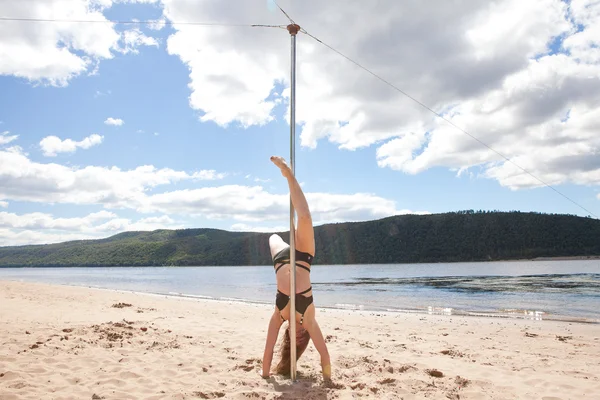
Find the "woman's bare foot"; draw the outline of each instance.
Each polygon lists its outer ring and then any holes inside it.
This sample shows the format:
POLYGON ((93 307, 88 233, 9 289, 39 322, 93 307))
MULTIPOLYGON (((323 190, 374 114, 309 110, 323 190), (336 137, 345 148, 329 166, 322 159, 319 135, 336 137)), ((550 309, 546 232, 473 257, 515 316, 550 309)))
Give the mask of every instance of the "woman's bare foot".
POLYGON ((289 178, 292 174, 292 172, 290 168, 283 157, 275 156, 271 156, 270 159, 278 168, 280 168, 281 172, 284 177, 289 178))

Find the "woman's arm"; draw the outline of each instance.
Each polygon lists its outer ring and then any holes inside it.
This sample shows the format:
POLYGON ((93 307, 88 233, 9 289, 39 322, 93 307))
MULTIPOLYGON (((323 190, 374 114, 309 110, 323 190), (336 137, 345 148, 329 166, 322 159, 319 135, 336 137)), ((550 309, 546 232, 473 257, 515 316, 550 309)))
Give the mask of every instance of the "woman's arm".
POLYGON ((321 364, 324 379, 331 379, 331 371, 330 358, 325 340, 315 317, 314 306, 310 306, 305 315, 303 326, 309 333, 314 344, 321 357, 321 364))
POLYGON ((267 379, 270 375, 270 369, 273 356, 274 347, 276 343, 279 330, 282 324, 282 320, 279 311, 276 307, 275 309, 269 323, 267 336, 263 358, 262 377, 267 379))

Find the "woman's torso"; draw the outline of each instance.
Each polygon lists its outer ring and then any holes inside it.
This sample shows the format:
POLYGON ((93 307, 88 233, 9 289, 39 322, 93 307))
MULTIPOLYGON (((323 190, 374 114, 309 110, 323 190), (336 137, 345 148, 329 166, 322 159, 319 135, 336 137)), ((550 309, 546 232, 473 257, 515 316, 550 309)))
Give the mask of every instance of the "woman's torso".
MULTIPOLYGON (((277 289, 283 293, 290 294, 291 269, 289 264, 285 264, 282 268, 278 270, 277 275, 277 289)), ((295 281, 296 287, 296 293, 300 293, 305 291, 311 287, 310 272, 297 266, 296 269, 296 277, 295 281)), ((304 295, 309 296, 313 293, 309 292, 304 295)), ((305 264, 307 263, 302 263, 309 268, 311 267, 305 264)), ((301 264, 299 261, 298 264, 301 264)))
MULTIPOLYGON (((290 293, 290 285, 292 270, 290 263, 290 248, 288 247, 278 252, 274 257, 274 266, 276 274, 277 286, 278 290, 283 293, 288 294, 290 293)), ((311 287, 310 270, 313 259, 314 256, 308 253, 296 250, 295 255, 296 269, 296 277, 295 281, 296 287, 296 293, 300 293, 304 292, 311 287)), ((312 292, 306 292, 305 296, 310 296, 312 292)))

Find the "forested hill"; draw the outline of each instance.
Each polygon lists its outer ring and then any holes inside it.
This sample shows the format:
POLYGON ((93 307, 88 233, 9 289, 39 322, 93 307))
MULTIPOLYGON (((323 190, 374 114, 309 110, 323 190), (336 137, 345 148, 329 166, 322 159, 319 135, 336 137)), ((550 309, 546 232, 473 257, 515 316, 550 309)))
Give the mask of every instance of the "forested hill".
MULTIPOLYGON (((355 264, 445 262, 527 259, 540 257, 581 256, 600 256, 600 220, 575 216, 512 212, 483 212, 464 211, 441 214, 396 216, 368 222, 330 224, 316 227, 316 264, 355 264)), ((151 232, 126 232, 106 239, 68 242, 57 244, 10 247, 0 247, 0 267, 17 266, 155 266, 266 265, 271 263, 268 245, 268 233, 233 232, 211 229, 186 229, 182 230, 159 230, 151 232)), ((280 233, 287 242, 289 235, 280 233)))

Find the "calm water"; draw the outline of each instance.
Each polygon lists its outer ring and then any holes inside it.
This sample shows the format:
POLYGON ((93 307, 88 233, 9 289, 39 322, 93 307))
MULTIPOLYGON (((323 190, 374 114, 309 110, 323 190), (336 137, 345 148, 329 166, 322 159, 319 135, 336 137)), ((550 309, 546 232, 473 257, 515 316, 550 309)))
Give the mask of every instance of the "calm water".
MULTIPOLYGON (((359 265, 331 266, 315 265, 311 273, 316 304, 321 307, 444 314, 469 314, 536 319, 569 319, 600 322, 600 260, 579 261, 537 261, 431 264, 359 265)), ((186 296, 196 296, 227 300, 233 299, 251 302, 274 303, 276 288, 273 268, 269 266, 250 266, 246 267, 188 267, 182 268, 162 267, 52 268, 0 268, 0 279, 84 286, 186 296)))

